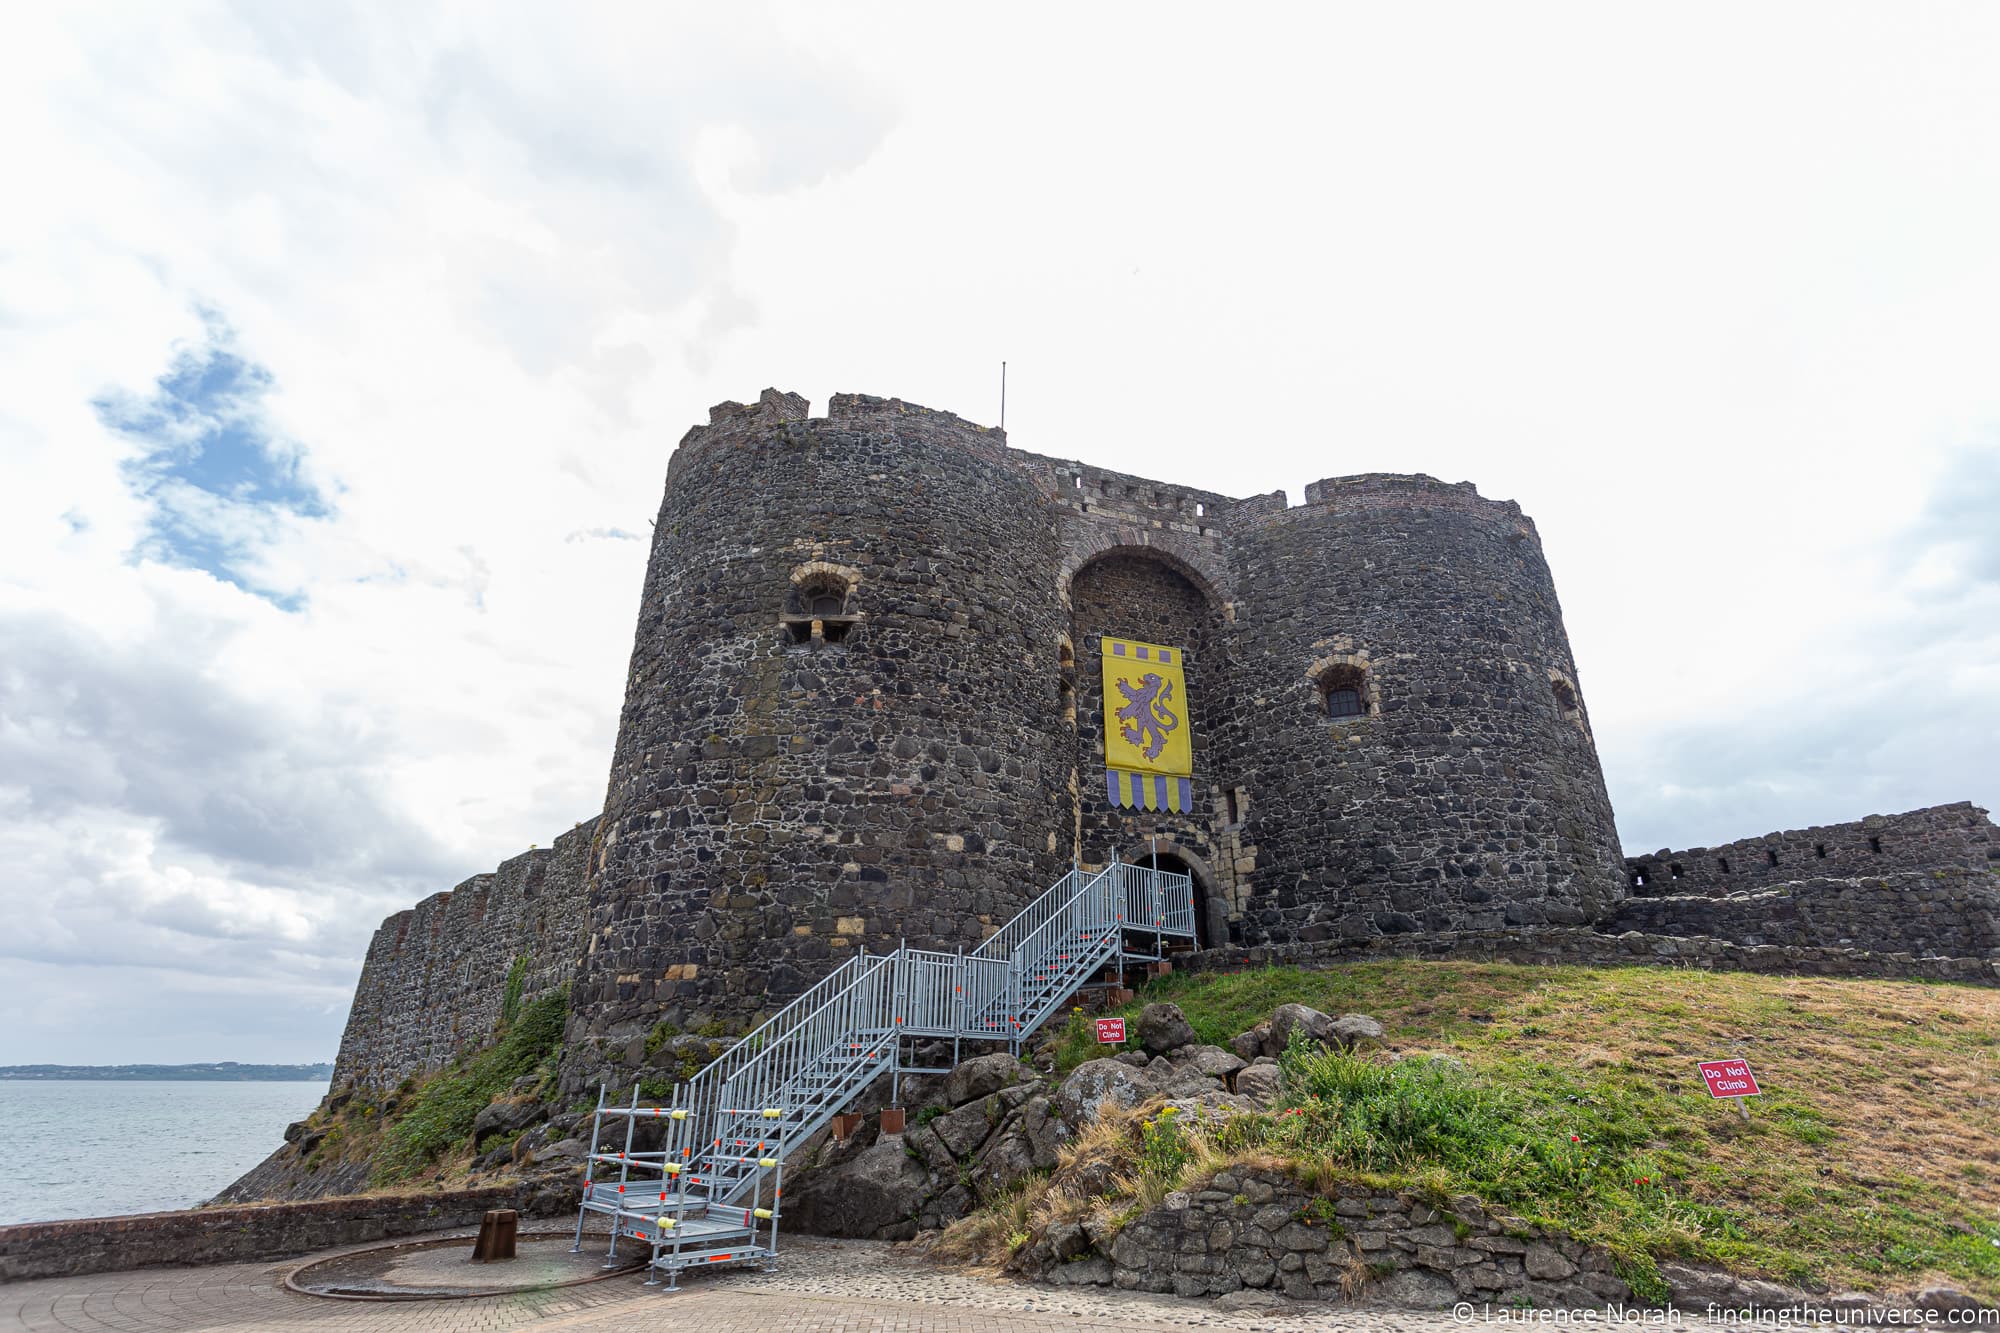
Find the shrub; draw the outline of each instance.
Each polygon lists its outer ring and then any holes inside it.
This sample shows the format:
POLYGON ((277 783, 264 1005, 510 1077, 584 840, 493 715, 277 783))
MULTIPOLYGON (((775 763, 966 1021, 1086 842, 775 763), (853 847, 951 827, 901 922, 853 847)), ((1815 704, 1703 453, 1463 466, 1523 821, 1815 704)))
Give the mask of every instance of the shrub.
POLYGON ((536 1070, 558 1052, 566 1014, 566 998, 554 992, 527 1005, 494 1045, 470 1057, 457 1069, 439 1073, 415 1088, 396 1122, 385 1130, 383 1146, 376 1156, 375 1183, 387 1183, 410 1176, 446 1150, 469 1139, 476 1115, 514 1080, 536 1070))

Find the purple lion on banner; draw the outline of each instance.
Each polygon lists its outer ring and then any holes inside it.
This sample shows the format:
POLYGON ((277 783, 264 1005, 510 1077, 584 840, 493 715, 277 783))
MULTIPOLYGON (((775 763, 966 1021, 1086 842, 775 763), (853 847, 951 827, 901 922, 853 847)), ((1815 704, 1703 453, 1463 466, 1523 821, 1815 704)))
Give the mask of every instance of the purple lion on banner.
POLYGON ((1164 706, 1173 696, 1173 685, 1154 673, 1145 673, 1136 687, 1121 678, 1116 686, 1129 702, 1116 713, 1124 739, 1131 745, 1141 748, 1147 759, 1156 760, 1164 747, 1170 733, 1181 724, 1178 716, 1164 706))

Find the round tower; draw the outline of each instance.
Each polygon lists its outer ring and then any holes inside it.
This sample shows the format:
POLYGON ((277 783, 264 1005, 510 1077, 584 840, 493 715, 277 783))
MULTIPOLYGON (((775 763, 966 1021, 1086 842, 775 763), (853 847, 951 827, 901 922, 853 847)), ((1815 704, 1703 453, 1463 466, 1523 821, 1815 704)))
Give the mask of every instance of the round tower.
POLYGON ((1534 527, 1515 504, 1481 499, 1469 482, 1451 486, 1428 477, 1373 474, 1314 482, 1303 506, 1265 515, 1237 528, 1233 548, 1243 598, 1232 660, 1246 743, 1241 752, 1249 804, 1244 842, 1255 848, 1255 889, 1242 906, 1242 936, 1250 943, 1351 939, 1410 932, 1585 923, 1621 895, 1620 846, 1554 588, 1534 527))
POLYGON ((1055 729, 1061 636, 1055 526, 1031 477, 1007 458, 1003 434, 899 401, 836 395, 825 418, 808 419, 805 399, 768 389, 756 405, 720 404, 674 453, 653 542, 604 815, 592 864, 590 946, 575 988, 577 1036, 629 1038, 662 1020, 683 1027, 743 1019, 781 1004, 859 948, 974 946, 1068 866, 1068 764, 1055 729))

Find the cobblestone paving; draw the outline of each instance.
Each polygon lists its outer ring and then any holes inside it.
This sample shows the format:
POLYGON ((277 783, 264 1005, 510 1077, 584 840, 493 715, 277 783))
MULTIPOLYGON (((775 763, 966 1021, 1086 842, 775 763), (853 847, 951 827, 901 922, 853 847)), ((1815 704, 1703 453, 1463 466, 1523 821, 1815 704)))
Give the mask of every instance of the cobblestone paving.
POLYGON ((124 1333, 325 1330, 331 1333, 536 1329, 592 1333, 659 1333, 663 1329, 697 1327, 708 1333, 772 1330, 781 1333, 995 1333, 1204 1328, 1289 1333, 1336 1329, 1375 1333, 1431 1333, 1479 1327, 1453 1319, 1452 1314, 1292 1304, 1278 1311, 1218 1312, 1210 1302, 1104 1291, 1052 1289, 945 1269, 897 1254, 884 1244, 803 1238, 787 1242, 781 1268, 770 1274, 741 1270, 692 1275, 676 1295, 645 1287, 634 1274, 538 1294, 456 1300, 388 1303, 326 1300, 292 1293, 282 1286, 284 1275, 302 1261, 126 1272, 33 1281, 0 1287, 0 1328, 124 1333))

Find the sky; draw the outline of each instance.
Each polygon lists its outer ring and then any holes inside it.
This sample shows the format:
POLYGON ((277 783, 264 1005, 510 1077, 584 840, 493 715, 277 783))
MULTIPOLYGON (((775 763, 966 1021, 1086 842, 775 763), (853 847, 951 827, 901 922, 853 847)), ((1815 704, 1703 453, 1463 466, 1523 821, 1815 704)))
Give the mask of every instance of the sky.
POLYGON ((0 1063, 331 1059, 368 937, 384 916, 565 830, 601 806, 650 529, 671 448, 711 404, 762 390, 892 395, 993 423, 1005 362, 1014 446, 1242 496, 1360 471, 1425 472, 1525 506, 1551 560, 1626 851, 1678 848, 1952 800, 2000 801, 2000 7, 1847 5, 1787 5, 591 5, 41 6, 11 15, 0 72, 0 748, 0 1063))

